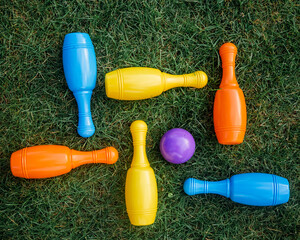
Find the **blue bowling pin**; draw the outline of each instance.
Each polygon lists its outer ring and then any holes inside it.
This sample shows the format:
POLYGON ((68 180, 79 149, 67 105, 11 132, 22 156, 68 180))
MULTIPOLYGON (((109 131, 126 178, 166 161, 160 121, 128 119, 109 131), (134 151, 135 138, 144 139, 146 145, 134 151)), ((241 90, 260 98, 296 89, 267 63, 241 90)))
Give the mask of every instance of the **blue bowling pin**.
POLYGON ((88 34, 86 33, 70 33, 65 36, 63 46, 63 65, 65 77, 69 88, 73 93, 77 102, 78 108, 78 114, 79 118, 77 131, 80 136, 85 137, 89 137, 93 135, 95 131, 95 128, 92 119, 90 107, 90 103, 93 89, 95 89, 97 72, 96 57, 93 44, 88 34))
POLYGON ((245 173, 232 176, 230 179, 223 180, 221 181, 211 182, 199 180, 192 178, 188 178, 184 183, 183 187, 186 194, 190 195, 212 193, 222 195, 230 199, 235 202, 247 205, 258 206, 273 206, 281 204, 288 202, 290 194, 289 183, 287 179, 282 177, 270 174, 262 173, 245 173))

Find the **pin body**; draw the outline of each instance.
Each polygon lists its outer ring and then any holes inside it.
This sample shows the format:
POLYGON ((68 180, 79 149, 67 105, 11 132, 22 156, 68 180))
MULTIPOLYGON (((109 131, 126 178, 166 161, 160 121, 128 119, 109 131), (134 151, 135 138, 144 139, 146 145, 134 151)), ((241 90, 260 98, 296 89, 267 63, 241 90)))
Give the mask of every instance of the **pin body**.
POLYGON ((169 89, 177 87, 191 87, 200 88, 204 87, 207 83, 207 76, 204 72, 200 71, 195 72, 190 74, 178 75, 173 75, 161 72, 160 70, 152 68, 140 67, 132 67, 130 68, 126 68, 120 69, 107 73, 105 77, 105 83, 106 93, 108 97, 121 100, 138 100, 150 98, 155 97, 159 95, 163 92, 169 89))
POLYGON ((15 152, 11 155, 11 170, 13 175, 17 177, 32 179, 35 178, 46 178, 58 176, 70 172, 74 168, 84 164, 93 163, 101 163, 112 164, 116 162, 118 158, 118 153, 116 149, 112 147, 108 147, 104 149, 95 151, 85 152, 72 150, 66 146, 52 145, 42 145, 22 149, 15 152))
POLYGON ((133 122, 130 128, 133 137, 134 153, 132 163, 130 168, 127 173, 125 188, 125 196, 127 212, 130 220, 131 224, 139 226, 152 224, 155 220, 157 209, 157 185, 155 175, 153 169, 151 168, 147 158, 145 146, 146 140, 147 126, 145 122, 139 120, 134 122, 133 122))
POLYGON ((235 58, 237 53, 237 49, 235 45, 231 43, 226 43, 221 46, 220 50, 220 54, 222 61, 223 74, 221 83, 220 88, 217 92, 215 97, 213 115, 215 132, 219 143, 226 145, 233 145, 242 143, 245 135, 247 117, 245 100, 244 95, 238 84, 236 80, 235 73, 235 58))
POLYGON ((94 87, 95 89, 97 72, 96 59, 94 48, 91 39, 87 33, 70 33, 65 36, 63 47, 63 65, 65 77, 69 88, 73 93, 77 102, 78 108, 78 114, 79 118, 77 131, 80 136, 85 137, 89 137, 93 135, 95 131, 95 128, 92 119, 91 111, 90 106, 91 98, 94 87))
POLYGON ((247 205, 260 206, 273 206, 285 203, 289 200, 290 191, 289 190, 289 183, 287 179, 279 176, 270 174, 262 173, 246 173, 232 176, 230 179, 214 182, 205 181, 199 180, 192 178, 186 180, 183 187, 186 194, 191 195, 212 193, 221 195, 231 199, 232 201, 243 204, 247 205))

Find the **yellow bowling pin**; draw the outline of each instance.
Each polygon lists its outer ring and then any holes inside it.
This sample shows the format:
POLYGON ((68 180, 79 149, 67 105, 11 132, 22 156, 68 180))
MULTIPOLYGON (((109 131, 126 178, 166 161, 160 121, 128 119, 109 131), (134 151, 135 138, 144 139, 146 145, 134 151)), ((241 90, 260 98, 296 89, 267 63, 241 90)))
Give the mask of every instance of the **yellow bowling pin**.
POLYGON ((121 100, 138 100, 150 98, 155 97, 159 95, 163 92, 169 89, 177 87, 188 87, 203 88, 207 83, 207 75, 201 71, 197 71, 193 73, 180 75, 173 75, 162 72, 158 69, 142 67, 133 67, 129 68, 118 69, 114 71, 107 73, 105 77, 105 83, 106 93, 108 97, 121 100))
POLYGON ((157 185, 155 175, 153 169, 151 168, 147 158, 145 146, 146 140, 147 126, 144 121, 139 120, 133 122, 130 128, 132 135, 133 139, 134 153, 131 168, 128 170, 126 179, 125 192, 126 205, 127 211, 131 224, 138 226, 149 225, 154 223, 156 217, 158 196, 157 195, 157 185))

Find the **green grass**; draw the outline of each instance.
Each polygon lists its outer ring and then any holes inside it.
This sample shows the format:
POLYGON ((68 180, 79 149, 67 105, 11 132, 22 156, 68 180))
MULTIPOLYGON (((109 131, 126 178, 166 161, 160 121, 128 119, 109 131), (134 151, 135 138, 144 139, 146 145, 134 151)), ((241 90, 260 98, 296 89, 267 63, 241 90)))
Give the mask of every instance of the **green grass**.
POLYGON ((198 1, 75 1, 11 1, 5 0, 0 5, 0 179, 0 239, 297 239, 299 235, 299 97, 299 6, 295 1, 198 1), (38 180, 27 180, 13 177, 10 171, 10 155, 18 149, 43 144, 57 144, 80 150, 92 150, 113 146, 119 150, 120 157, 116 165, 85 165, 57 178, 38 180), (184 194, 182 187, 184 180, 190 176, 208 180, 219 180, 244 172, 262 172, 276 174, 289 179, 291 194, 289 202, 277 207, 254 207, 239 205, 223 197, 211 195, 190 197, 184 194), (98 71, 98 84, 94 91, 92 99, 92 114, 96 129, 95 135, 87 139, 77 136, 77 104, 65 81, 62 64, 62 45, 65 34, 76 31, 89 33, 95 47, 98 71), (233 42, 238 48, 236 71, 238 81, 245 94, 248 114, 247 130, 244 142, 236 146, 223 146, 217 143, 213 127, 212 114, 214 95, 219 86, 222 73, 218 49, 224 42, 233 42), (130 224, 126 212, 124 190, 126 174, 131 162, 133 150, 129 126, 136 119, 144 120, 148 124, 147 147, 148 158, 156 174, 159 200, 156 221, 152 226, 135 227, 130 224), (206 72, 209 78, 208 85, 202 89, 182 88, 172 89, 155 98, 141 101, 118 101, 105 97, 104 76, 108 71, 131 66, 153 67, 172 74, 181 74, 201 70, 206 72), (192 159, 183 165, 171 165, 162 158, 159 151, 159 140, 166 131, 176 127, 181 127, 191 132, 196 141, 196 151, 192 159))

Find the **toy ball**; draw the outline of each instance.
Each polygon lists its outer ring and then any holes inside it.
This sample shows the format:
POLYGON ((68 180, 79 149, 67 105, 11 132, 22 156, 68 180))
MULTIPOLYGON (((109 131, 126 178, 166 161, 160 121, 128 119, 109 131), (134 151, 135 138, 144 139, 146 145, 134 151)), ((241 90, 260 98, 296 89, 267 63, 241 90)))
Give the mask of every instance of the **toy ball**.
POLYGON ((187 131, 183 129, 179 128, 175 128, 166 132, 161 139, 160 144, 160 151, 163 156, 168 162, 176 164, 180 164, 185 162, 189 160, 193 155, 195 151, 195 141, 192 135, 187 131))

